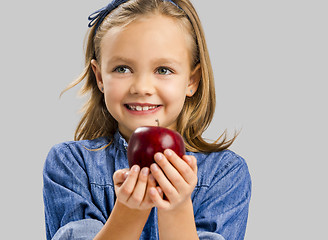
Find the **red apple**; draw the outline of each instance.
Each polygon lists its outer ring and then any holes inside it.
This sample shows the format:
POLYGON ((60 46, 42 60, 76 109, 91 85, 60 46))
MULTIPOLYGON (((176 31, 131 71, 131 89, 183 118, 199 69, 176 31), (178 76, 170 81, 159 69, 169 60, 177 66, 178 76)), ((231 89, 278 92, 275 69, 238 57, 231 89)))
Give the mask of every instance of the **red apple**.
POLYGON ((135 130, 131 136, 128 144, 127 153, 128 160, 130 168, 134 165, 139 165, 141 168, 146 167, 150 167, 151 164, 155 162, 154 157, 155 153, 162 152, 166 149, 170 149, 174 151, 180 158, 185 154, 185 145, 183 139, 179 133, 175 131, 163 127, 149 126, 140 127, 135 130))

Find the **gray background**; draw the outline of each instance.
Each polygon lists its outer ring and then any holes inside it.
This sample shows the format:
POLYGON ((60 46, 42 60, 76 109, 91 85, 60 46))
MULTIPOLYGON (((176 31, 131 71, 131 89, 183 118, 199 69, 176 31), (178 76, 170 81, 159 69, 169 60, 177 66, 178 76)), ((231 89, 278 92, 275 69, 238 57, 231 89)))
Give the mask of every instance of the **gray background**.
MULTIPOLYGON (((225 128, 232 134, 234 129, 243 129, 231 149, 247 159, 253 182, 253 190, 246 239, 322 239, 325 235, 327 208, 327 127, 327 67, 328 61, 327 2, 316 0, 237 1, 193 0, 204 27, 216 79, 217 109, 213 122, 205 136, 214 140, 225 128)), ((83 66, 83 41, 87 27, 87 15, 105 5, 107 1, 58 0, 54 1, 33 0, 29 1, 1 1, 1 42, 0 46, 1 62, 1 91, 0 98, 1 122, 0 126, 1 140, 1 172, 0 176, 1 198, 0 210, 2 222, 0 239, 38 239, 45 239, 42 192, 42 169, 45 158, 51 146, 62 141, 71 140, 77 123, 80 117, 79 111, 84 99, 76 97, 77 89, 72 90, 58 98, 61 90, 79 74, 83 66)))

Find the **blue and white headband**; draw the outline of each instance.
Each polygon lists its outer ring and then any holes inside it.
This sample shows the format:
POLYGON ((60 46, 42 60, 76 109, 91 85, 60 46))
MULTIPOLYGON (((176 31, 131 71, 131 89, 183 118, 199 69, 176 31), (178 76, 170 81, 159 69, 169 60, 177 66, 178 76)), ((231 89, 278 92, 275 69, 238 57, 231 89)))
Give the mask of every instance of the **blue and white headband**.
MULTIPOLYGON (((88 25, 89 28, 93 27, 96 23, 95 31, 94 33, 95 35, 98 28, 108 14, 115 9, 120 5, 128 1, 129 0, 114 0, 106 6, 96 11, 90 15, 89 14, 88 20, 90 21, 88 25)), ((165 1, 170 2, 182 10, 176 3, 171 0, 162 0, 165 1)))

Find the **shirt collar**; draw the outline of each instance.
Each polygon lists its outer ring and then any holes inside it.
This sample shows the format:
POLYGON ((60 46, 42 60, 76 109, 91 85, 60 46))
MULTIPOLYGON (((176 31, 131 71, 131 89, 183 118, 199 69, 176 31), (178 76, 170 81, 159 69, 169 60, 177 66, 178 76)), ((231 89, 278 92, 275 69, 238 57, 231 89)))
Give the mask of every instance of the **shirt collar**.
POLYGON ((126 150, 128 146, 128 144, 124 138, 120 133, 118 130, 117 130, 114 135, 114 144, 118 149, 122 150, 126 150))

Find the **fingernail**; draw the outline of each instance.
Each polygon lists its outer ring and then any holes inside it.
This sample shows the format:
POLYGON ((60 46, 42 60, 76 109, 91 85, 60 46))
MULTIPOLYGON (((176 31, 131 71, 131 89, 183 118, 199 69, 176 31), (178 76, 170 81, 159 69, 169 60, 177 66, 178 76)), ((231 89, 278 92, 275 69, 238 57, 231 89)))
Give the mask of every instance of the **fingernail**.
POLYGON ((135 172, 138 172, 139 170, 139 166, 138 165, 134 165, 131 170, 135 172))
POLYGON ((151 195, 155 195, 156 193, 156 189, 153 187, 149 189, 151 195))
POLYGON ((124 180, 128 177, 129 173, 129 171, 128 171, 126 172, 125 172, 123 176, 124 180))
POLYGON ((158 164, 153 164, 151 165, 152 171, 158 171, 159 169, 157 165, 158 164))
POLYGON ((161 195, 163 192, 161 188, 159 187, 156 188, 159 194, 161 195))
POLYGON ((156 153, 154 157, 156 159, 154 160, 161 161, 159 160, 163 159, 163 155, 160 153, 156 153))
POLYGON ((173 152, 172 154, 172 150, 168 149, 166 149, 164 153, 166 154, 164 155, 171 156, 172 156, 173 152))
POLYGON ((149 176, 149 180, 151 181, 155 181, 155 179, 153 175, 151 173, 149 176))
POLYGON ((192 161, 190 156, 185 156, 185 161, 190 165, 192 161))
POLYGON ((141 173, 145 176, 147 176, 149 172, 149 169, 147 168, 143 168, 141 171, 141 173))

